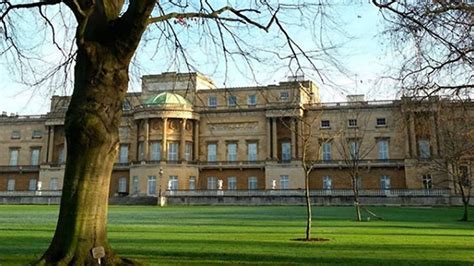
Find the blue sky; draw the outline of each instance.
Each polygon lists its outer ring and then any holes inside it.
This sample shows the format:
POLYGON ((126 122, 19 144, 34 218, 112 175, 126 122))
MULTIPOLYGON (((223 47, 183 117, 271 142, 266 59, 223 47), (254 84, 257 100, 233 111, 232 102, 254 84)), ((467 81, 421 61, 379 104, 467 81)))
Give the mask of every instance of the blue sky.
MULTIPOLYGON (((328 69, 331 77, 331 84, 323 84, 316 78, 314 73, 307 73, 306 77, 315 79, 320 88, 322 100, 326 102, 343 101, 346 94, 366 94, 368 99, 391 99, 395 98, 397 90, 389 84, 380 83, 378 79, 390 66, 396 57, 390 54, 390 50, 387 44, 382 42, 382 38, 378 34, 382 29, 382 20, 377 9, 366 1, 340 1, 331 12, 337 19, 340 29, 346 32, 346 34, 327 32, 325 38, 330 39, 334 42, 344 44, 334 54, 345 69, 344 73, 339 73, 333 69, 328 69)), ((0 111, 5 111, 9 113, 30 114, 46 113, 48 111, 51 92, 46 87, 33 89, 17 82, 18 78, 8 72, 10 66, 4 57, 0 57, 0 88, 2 97, 0 97, 0 111)), ((283 69, 276 71, 261 65, 256 73, 259 77, 257 81, 249 78, 234 69, 229 69, 227 80, 223 77, 224 68, 222 60, 204 57, 207 51, 202 47, 199 48, 188 48, 187 52, 193 56, 201 64, 198 68, 201 72, 210 75, 218 87, 228 86, 227 87, 248 85, 277 83, 279 81, 283 81, 288 72, 283 69)), ((138 50, 137 60, 140 64, 140 71, 138 75, 159 73, 166 71, 186 71, 181 66, 178 70, 175 64, 162 60, 167 56, 166 52, 152 58, 155 47, 138 50)), ((291 28, 290 34, 307 48, 311 48, 313 41, 306 29, 295 26, 291 28)), ((139 78, 134 77, 135 81, 131 83, 130 91, 139 91, 139 78)), ((43 52, 51 57, 52 62, 57 58, 52 50, 43 52)), ((55 94, 68 92, 57 91, 55 94)), ((186 37, 193 38, 192 34, 186 37)), ((181 31, 186 32, 184 27, 181 31)))

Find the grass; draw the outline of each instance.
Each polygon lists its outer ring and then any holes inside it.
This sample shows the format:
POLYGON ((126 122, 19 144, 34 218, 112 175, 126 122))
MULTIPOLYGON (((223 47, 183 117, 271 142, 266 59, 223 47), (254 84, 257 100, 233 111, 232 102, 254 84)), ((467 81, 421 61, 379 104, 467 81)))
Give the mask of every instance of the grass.
MULTIPOLYGON (((461 214, 461 208, 415 208, 375 207, 370 209, 383 217, 385 221, 353 222, 353 208, 343 207, 314 207, 313 236, 331 239, 326 242, 298 242, 291 239, 304 237, 305 207, 231 207, 227 206, 183 207, 139 207, 111 206, 109 217, 109 236, 111 244, 118 254, 142 261, 150 265, 206 265, 227 264, 300 265, 304 264, 321 265, 474 265, 474 222, 456 222, 461 214)), ((24 206, 0 205, 0 265, 24 265, 41 255, 48 245, 54 231, 59 206, 24 206)))

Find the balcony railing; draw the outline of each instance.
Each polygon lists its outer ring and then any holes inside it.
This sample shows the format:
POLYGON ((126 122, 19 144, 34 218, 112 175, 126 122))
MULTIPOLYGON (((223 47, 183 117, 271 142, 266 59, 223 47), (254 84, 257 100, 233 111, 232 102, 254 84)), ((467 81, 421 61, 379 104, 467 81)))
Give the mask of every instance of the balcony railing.
MULTIPOLYGON (((272 196, 305 196, 305 190, 301 189, 286 189, 278 190, 274 190, 167 190, 162 192, 163 196, 171 197, 176 196, 207 196, 205 197, 222 196, 244 197, 253 196, 257 197, 272 196)), ((450 189, 391 189, 389 190, 359 190, 359 196, 386 197, 425 197, 450 196, 450 189)), ((0 191, 0 196, 5 197, 22 197, 45 196, 61 196, 61 190, 41 190, 37 191, 0 191)), ((315 197, 326 196, 336 197, 345 196, 354 196, 352 189, 334 189, 332 190, 311 190, 311 196, 315 197)))
POLYGON ((16 165, 14 166, 0 166, 0 172, 34 172, 39 171, 40 167, 39 165, 16 165))
POLYGON ((38 190, 36 191, 0 191, 0 196, 5 197, 5 196, 10 197, 24 197, 43 196, 61 196, 62 191, 60 190, 38 190))
POLYGON ((202 161, 198 162, 199 166, 202 168, 250 168, 261 167, 265 165, 265 161, 259 161, 255 160, 257 161, 202 161))
MULTIPOLYGON (((164 196, 258 196, 305 196, 305 190, 301 189, 283 189, 279 190, 275 189, 276 190, 168 190, 163 193, 164 196)), ((410 196, 450 196, 450 189, 390 189, 388 190, 359 190, 359 196, 378 196, 387 197, 410 196)), ((311 190, 311 196, 353 196, 354 194, 351 189, 330 189, 326 190, 311 190)))

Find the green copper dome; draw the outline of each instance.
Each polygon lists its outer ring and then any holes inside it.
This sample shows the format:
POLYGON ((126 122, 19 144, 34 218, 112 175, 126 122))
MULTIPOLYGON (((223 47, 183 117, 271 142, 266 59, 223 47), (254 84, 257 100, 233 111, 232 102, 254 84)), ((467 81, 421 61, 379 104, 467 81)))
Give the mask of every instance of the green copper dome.
POLYGON ((183 105, 192 106, 192 104, 187 100, 185 98, 178 94, 167 92, 163 92, 161 93, 151 97, 145 101, 145 105, 183 105))

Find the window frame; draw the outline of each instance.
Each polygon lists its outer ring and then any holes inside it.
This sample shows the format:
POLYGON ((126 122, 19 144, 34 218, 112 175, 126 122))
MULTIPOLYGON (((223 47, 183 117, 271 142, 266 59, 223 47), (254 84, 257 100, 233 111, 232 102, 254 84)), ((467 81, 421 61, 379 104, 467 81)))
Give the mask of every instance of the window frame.
POLYGON ((247 96, 247 105, 250 106, 256 106, 257 104, 257 95, 255 94, 251 94, 247 96))
POLYGON ((227 190, 237 190, 237 178, 235 176, 231 176, 227 178, 227 190))
POLYGON ((386 118, 384 117, 380 117, 376 118, 376 126, 379 127, 383 127, 387 126, 386 118), (378 123, 381 122, 382 122, 383 120, 383 123, 378 123))
POLYGON ((217 143, 208 143, 207 146, 207 161, 210 162, 217 162, 217 143), (215 147, 212 149, 210 149, 210 147, 215 147), (210 150, 214 152, 211 154, 210 150))
POLYGON ((320 123, 320 128, 324 129, 328 129, 331 128, 330 124, 330 120, 324 119, 326 120, 321 120, 320 123), (327 121, 327 125, 325 125, 326 123, 327 121))
POLYGON ((379 139, 377 140, 378 156, 378 160, 388 160, 389 158, 389 140, 387 139, 379 139))
POLYGON ((31 149, 31 153, 30 164, 33 166, 38 166, 40 164, 41 148, 39 147, 32 147, 31 149))
POLYGON ((255 176, 249 176, 248 179, 248 190, 257 190, 258 188, 258 178, 255 176))
POLYGON ((327 176, 323 176, 322 185, 323 183, 323 190, 331 190, 332 188, 332 178, 330 176, 326 175, 327 176))
POLYGON ((236 107, 237 105, 237 97, 234 95, 229 95, 227 98, 227 103, 228 107, 236 107))
POLYGON ((227 161, 230 162, 235 162, 237 161, 238 151, 238 146, 237 142, 229 142, 226 144, 227 148, 227 161), (232 149, 230 148, 233 147, 232 149))
POLYGON ((281 190, 285 190, 289 189, 289 176, 287 175, 280 175, 280 179, 279 182, 280 188, 281 190))
POLYGON ((248 143, 247 141, 247 160, 250 162, 256 162, 258 157, 258 142, 253 141, 249 141, 248 143), (252 151, 253 151, 251 147, 255 146, 253 147, 255 147, 254 151, 256 152, 252 153, 252 151))
POLYGON ((18 148, 10 148, 9 151, 10 158, 9 159, 9 166, 18 166, 19 164, 19 155, 20 149, 18 148))
POLYGON ((156 176, 148 176, 147 181, 147 195, 149 196, 153 196, 157 195, 156 187, 157 181, 156 176))
POLYGON ((211 108, 216 108, 218 104, 217 97, 218 96, 212 95, 210 96, 208 96, 208 107, 211 108))
POLYGON ((175 162, 179 161, 179 142, 174 142, 168 142, 167 159, 170 162, 175 162))
POLYGON ((348 127, 351 128, 356 128, 358 127, 357 123, 358 124, 357 118, 351 118, 349 119, 348 120, 348 127))
POLYGON ((282 141, 280 145, 281 147, 281 160, 284 161, 291 161, 292 159, 292 152, 291 141, 282 141))
POLYGON ((282 101, 286 102, 289 101, 289 91, 280 91, 279 100, 282 101))

